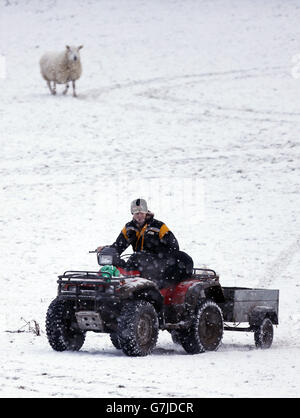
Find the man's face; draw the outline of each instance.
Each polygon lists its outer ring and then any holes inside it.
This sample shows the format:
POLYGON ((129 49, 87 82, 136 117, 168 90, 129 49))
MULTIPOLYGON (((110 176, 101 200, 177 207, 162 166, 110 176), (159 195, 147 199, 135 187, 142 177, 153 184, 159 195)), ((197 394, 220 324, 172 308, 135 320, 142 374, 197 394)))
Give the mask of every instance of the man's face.
POLYGON ((144 212, 137 212, 133 214, 133 218, 139 225, 143 225, 145 223, 146 217, 146 213, 144 212))

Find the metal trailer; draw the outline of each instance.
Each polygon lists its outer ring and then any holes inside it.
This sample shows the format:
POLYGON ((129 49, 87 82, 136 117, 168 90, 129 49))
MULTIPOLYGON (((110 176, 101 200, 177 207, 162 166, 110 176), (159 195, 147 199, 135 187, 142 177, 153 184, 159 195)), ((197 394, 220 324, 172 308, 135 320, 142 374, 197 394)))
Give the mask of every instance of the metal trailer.
POLYGON ((273 340, 273 325, 278 325, 279 294, 279 290, 271 289, 263 289, 236 287, 222 287, 225 301, 219 304, 223 312, 224 326, 224 330, 229 331, 235 331, 254 332, 254 338, 256 347, 261 348, 269 348, 273 340), (247 322, 249 326, 239 326, 247 322))

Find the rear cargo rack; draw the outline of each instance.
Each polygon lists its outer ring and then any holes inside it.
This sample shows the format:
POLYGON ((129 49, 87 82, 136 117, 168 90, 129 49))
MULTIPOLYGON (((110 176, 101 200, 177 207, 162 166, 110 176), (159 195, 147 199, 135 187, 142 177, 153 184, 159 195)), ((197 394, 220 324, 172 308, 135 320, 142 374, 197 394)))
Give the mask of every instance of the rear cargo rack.
POLYGON ((219 280, 219 277, 214 270, 205 268, 194 268, 193 271, 193 278, 200 279, 212 279, 219 280))

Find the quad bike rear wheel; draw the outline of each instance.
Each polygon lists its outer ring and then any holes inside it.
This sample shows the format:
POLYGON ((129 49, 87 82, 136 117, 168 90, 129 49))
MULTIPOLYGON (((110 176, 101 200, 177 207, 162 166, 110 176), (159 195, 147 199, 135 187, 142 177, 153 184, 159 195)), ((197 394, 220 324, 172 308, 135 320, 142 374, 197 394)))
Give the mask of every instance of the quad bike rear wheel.
POLYGON ((50 346, 56 351, 66 351, 64 350, 76 351, 80 350, 85 340, 85 332, 81 331, 76 324, 76 320, 73 303, 55 298, 49 306, 46 317, 46 332, 50 346))
POLYGON ((176 344, 181 345, 180 334, 178 331, 174 330, 172 330, 171 332, 170 330, 171 337, 174 344, 176 344))
POLYGON ((129 356, 145 356, 151 353, 156 344, 158 336, 158 317, 155 308, 151 303, 141 300, 137 301, 130 301, 123 306, 118 322, 118 335, 123 352, 129 356))
POLYGON ((255 344, 257 348, 265 349, 269 348, 272 344, 273 338, 273 326, 272 322, 268 317, 264 318, 260 325, 256 326, 254 330, 254 338, 255 344))
POLYGON ((192 354, 196 354, 208 351, 213 351, 218 349, 221 343, 223 335, 223 318, 221 309, 216 303, 210 300, 206 300, 199 303, 196 313, 191 326, 189 329, 180 331, 178 334, 181 344, 187 353, 192 354))

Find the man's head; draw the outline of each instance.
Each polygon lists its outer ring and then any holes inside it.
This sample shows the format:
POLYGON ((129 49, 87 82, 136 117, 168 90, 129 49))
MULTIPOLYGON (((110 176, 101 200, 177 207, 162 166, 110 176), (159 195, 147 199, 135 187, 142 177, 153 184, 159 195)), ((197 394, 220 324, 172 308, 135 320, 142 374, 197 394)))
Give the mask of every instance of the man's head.
POLYGON ((140 199, 135 199, 135 200, 131 202, 131 213, 133 214, 138 212, 147 213, 148 211, 147 203, 144 199, 138 198, 140 199))
POLYGON ((144 199, 138 198, 140 199, 135 199, 135 200, 131 202, 131 212, 135 221, 140 225, 142 225, 144 224, 146 219, 146 215, 148 211, 147 203, 144 199))

